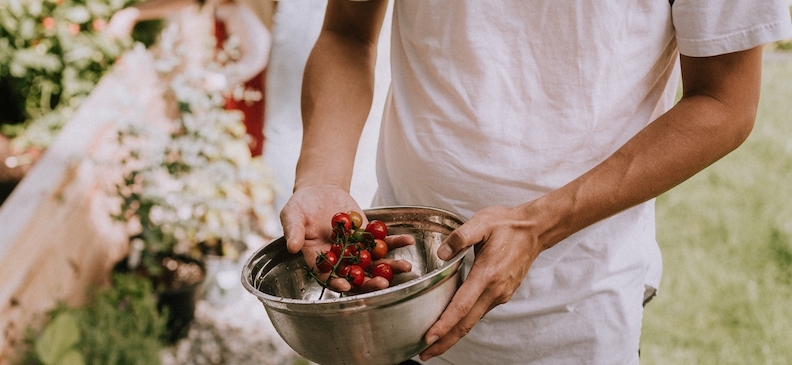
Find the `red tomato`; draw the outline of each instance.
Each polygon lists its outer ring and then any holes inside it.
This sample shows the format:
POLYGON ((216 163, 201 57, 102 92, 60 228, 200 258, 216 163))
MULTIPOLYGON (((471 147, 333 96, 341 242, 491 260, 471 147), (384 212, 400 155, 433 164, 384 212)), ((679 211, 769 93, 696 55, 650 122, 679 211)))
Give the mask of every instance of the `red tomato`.
POLYGON ((334 253, 337 257, 340 257, 341 256, 341 252, 343 248, 343 245, 338 243, 335 243, 331 245, 330 252, 334 253))
POLYGON ((387 227, 384 222, 377 220, 372 220, 366 225, 365 231, 370 233, 374 239, 379 239, 384 240, 387 235, 387 227))
POLYGON ((372 257, 371 253, 367 250, 364 249, 359 252, 357 260, 357 264, 363 268, 366 269, 370 266, 372 261, 372 257))
POLYGON ((335 273, 338 275, 343 277, 343 275, 341 274, 346 268, 349 264, 342 260, 338 265, 336 268, 335 273))
POLYGON ((354 244, 348 244, 342 253, 344 254, 340 256, 343 262, 354 263, 357 259, 359 252, 358 247, 354 244))
POLYGON ((387 254, 388 250, 388 249, 387 245, 384 240, 380 239, 375 239, 374 242, 374 247, 372 248, 371 253, 373 260, 378 260, 382 258, 387 254))
POLYGON ((322 273, 327 273, 332 271, 333 267, 338 261, 338 256, 331 251, 327 251, 322 253, 317 257, 316 262, 317 269, 322 273))
POLYGON ((386 263, 381 263, 376 265, 372 271, 372 276, 379 276, 385 278, 389 283, 392 282, 394 274, 390 265, 386 263))
POLYGON ((354 211, 349 211, 351 212, 347 212, 351 220, 352 224, 352 229, 357 229, 361 227, 362 227, 363 221, 362 215, 358 212, 354 211))
POLYGON ((332 218, 331 225, 334 230, 340 227, 343 227, 343 230, 346 231, 350 230, 352 227, 352 221, 350 216, 346 213, 342 212, 337 212, 339 213, 334 214, 332 218))
POLYGON ((351 265, 345 266, 343 270, 342 269, 339 275, 349 281, 353 286, 358 286, 362 285, 365 278, 365 274, 363 268, 358 265, 351 265))

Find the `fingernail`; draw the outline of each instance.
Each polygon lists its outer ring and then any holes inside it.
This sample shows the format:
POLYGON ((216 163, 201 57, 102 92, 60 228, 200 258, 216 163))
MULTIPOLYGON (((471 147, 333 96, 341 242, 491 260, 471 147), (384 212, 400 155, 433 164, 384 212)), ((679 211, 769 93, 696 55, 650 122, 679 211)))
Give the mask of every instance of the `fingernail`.
POLYGON ((433 343, 437 341, 439 337, 435 335, 433 335, 427 339, 427 345, 431 346, 433 343))
POLYGON ((447 245, 443 244, 438 248, 437 255, 440 259, 445 260, 447 260, 451 258, 453 253, 452 249, 447 245))

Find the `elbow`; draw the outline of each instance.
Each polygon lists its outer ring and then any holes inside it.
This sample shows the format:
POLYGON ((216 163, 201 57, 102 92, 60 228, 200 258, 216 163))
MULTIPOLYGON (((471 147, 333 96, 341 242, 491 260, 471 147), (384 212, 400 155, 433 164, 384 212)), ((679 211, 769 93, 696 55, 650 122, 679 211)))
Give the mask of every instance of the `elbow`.
POLYGON ((756 119, 756 113, 754 108, 754 112, 750 113, 742 113, 746 115, 742 115, 737 117, 734 136, 735 138, 735 148, 739 147, 743 143, 746 141, 752 132, 755 125, 756 119))
POLYGON ((724 106, 724 110, 726 110, 727 115, 726 119, 731 126, 732 146, 735 149, 746 141, 752 132, 756 122, 758 107, 758 94, 753 97, 735 101, 730 103, 725 101, 724 106))

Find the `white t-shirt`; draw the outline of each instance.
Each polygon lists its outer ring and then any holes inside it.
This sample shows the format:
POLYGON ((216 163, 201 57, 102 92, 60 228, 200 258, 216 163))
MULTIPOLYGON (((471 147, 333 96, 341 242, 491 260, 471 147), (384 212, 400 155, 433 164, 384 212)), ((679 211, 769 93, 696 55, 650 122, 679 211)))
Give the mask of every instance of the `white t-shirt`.
MULTIPOLYGON (((746 49, 792 35, 787 0, 677 0, 672 6, 665 0, 574 1, 395 1, 391 45, 392 84, 381 128, 377 166, 379 189, 375 204, 427 205, 447 209, 467 217, 489 205, 519 205, 564 185, 600 163, 644 127, 672 107, 679 79, 678 55, 709 56, 746 49)), ((519 289, 508 303, 495 308, 446 354, 429 363, 484 364, 636 364, 644 296, 659 286, 662 264, 655 236, 653 200, 584 229, 539 255, 519 289)))

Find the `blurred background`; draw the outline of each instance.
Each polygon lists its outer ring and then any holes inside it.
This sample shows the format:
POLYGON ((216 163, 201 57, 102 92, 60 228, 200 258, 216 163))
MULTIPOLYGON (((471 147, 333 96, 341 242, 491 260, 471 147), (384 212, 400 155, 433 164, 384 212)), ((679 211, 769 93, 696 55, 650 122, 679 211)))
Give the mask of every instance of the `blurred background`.
MULTIPOLYGON (((252 0, 0 0, 0 364, 305 364, 275 333, 261 305, 240 286, 239 271, 250 252, 281 234, 277 214, 290 195, 302 135, 299 104, 302 70, 322 23, 325 0, 256 1, 252 0)), ((659 294, 646 306, 641 344, 641 361, 645 364, 792 364, 792 207, 792 40, 766 45, 761 100, 754 132, 738 150, 657 199, 658 238, 664 259, 664 275, 659 294)), ((358 151, 351 192, 363 208, 369 207, 376 188, 374 161, 380 119, 389 83, 389 20, 385 23, 379 47, 374 103, 358 151)))

